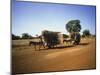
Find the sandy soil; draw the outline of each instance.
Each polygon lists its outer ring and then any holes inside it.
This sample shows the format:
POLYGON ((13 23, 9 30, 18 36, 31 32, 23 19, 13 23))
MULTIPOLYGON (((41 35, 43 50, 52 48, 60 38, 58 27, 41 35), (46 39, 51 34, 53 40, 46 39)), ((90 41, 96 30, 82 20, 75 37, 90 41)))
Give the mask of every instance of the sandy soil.
POLYGON ((75 46, 59 47, 52 49, 43 49, 43 47, 40 51, 38 50, 35 51, 34 48, 34 46, 22 46, 12 47, 12 73, 27 73, 40 72, 57 71, 62 71, 67 70, 65 71, 72 70, 78 70, 91 69, 95 69, 96 67, 96 52, 95 43, 95 39, 91 38, 93 39, 83 39, 80 44, 80 45, 75 46))

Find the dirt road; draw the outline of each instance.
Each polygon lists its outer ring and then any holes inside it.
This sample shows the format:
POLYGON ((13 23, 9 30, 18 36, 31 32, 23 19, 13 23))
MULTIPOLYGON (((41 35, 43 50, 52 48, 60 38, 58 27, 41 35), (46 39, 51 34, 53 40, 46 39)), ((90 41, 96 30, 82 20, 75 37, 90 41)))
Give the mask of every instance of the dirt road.
MULTIPOLYGON (((28 73, 39 72, 56 71, 71 70, 88 69, 95 69, 96 67, 96 54, 95 43, 95 39, 89 39, 87 40, 82 40, 81 44, 76 46, 66 47, 52 49, 48 49, 37 51, 35 51, 33 46, 31 47, 27 46, 23 47, 18 47, 14 48, 17 50, 12 50, 12 72, 15 73, 28 73)), ((13 47, 12 49, 14 49, 13 47)))

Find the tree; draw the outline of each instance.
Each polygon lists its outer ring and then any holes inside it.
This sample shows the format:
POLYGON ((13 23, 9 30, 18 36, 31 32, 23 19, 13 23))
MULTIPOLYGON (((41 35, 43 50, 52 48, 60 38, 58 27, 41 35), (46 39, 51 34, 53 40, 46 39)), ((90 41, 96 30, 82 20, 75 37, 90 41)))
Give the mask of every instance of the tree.
POLYGON ((91 34, 89 30, 87 29, 83 31, 83 36, 85 37, 89 37, 91 34))
POLYGON ((80 33, 79 33, 81 30, 82 29, 80 24, 80 20, 73 20, 69 21, 66 25, 66 30, 70 33, 71 37, 75 42, 75 44, 79 44, 80 40, 81 36, 80 38, 80 33))
POLYGON ((23 33, 22 35, 22 39, 29 39, 34 38, 32 36, 27 33, 23 33))
POLYGON ((70 21, 66 24, 66 28, 69 33, 78 32, 80 32, 81 29, 80 20, 72 20, 70 21))
POLYGON ((12 40, 16 40, 20 39, 20 36, 15 36, 17 35, 12 34, 12 40))

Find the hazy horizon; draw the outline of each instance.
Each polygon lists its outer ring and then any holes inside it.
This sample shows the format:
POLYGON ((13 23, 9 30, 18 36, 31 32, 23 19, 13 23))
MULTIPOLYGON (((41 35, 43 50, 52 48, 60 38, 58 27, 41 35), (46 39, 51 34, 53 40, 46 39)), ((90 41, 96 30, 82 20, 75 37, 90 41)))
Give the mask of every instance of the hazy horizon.
POLYGON ((46 3, 41 3, 37 2, 39 3, 33 2, 23 2, 12 0, 12 32, 13 34, 21 36, 22 33, 28 33, 33 36, 37 35, 36 34, 40 35, 41 33, 41 31, 46 30, 55 31, 60 32, 66 34, 68 33, 66 29, 65 30, 65 25, 66 25, 68 21, 72 20, 76 20, 77 19, 81 21, 81 23, 80 23, 82 27, 81 33, 84 31, 82 30, 89 29, 91 34, 95 34, 96 32, 95 33, 96 15, 96 7, 94 6, 79 5, 67 4, 62 4, 46 3))

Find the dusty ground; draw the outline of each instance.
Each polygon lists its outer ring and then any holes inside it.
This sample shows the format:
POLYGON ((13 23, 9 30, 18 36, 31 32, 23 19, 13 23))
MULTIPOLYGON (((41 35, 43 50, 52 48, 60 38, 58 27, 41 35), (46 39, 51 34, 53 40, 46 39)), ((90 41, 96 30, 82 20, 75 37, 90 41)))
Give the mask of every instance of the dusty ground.
POLYGON ((34 46, 31 46, 31 47, 27 45, 25 46, 18 46, 12 47, 12 73, 26 73, 39 72, 56 71, 70 70, 87 69, 95 69, 96 67, 96 57, 95 53, 96 55, 95 43, 95 39, 91 38, 93 39, 86 39, 82 40, 80 45, 67 47, 60 47, 53 49, 44 49, 42 48, 39 52, 38 50, 36 51, 34 50, 34 46))

